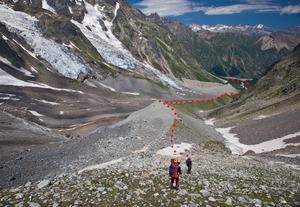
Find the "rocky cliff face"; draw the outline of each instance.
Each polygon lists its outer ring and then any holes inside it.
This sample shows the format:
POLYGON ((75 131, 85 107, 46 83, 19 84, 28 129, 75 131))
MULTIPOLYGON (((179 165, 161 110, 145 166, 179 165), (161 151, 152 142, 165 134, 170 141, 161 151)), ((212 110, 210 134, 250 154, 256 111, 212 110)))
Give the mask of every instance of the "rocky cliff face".
POLYGON ((255 96, 266 97, 272 98, 275 97, 288 96, 299 92, 300 90, 300 45, 298 45, 288 57, 275 64, 270 67, 268 73, 257 82, 254 92, 255 96))

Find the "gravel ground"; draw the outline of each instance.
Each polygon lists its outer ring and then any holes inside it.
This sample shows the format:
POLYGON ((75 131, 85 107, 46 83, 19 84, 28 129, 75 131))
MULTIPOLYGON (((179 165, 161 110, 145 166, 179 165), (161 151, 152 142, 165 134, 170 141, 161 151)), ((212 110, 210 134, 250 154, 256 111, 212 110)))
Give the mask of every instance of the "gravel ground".
POLYGON ((122 161, 97 170, 80 173, 68 173, 48 179, 35 182, 28 182, 24 185, 0 191, 0 206, 119 206, 207 206, 231 206, 260 207, 264 206, 289 207, 295 206, 295 202, 300 199, 299 171, 277 164, 271 164, 242 157, 238 157, 225 153, 221 145, 212 143, 210 144, 196 145, 192 148, 193 160, 192 174, 186 174, 186 167, 182 164, 183 173, 180 177, 180 190, 176 191, 169 189, 169 182, 168 169, 170 157, 158 155, 146 156, 142 153, 135 154, 122 159, 122 161))
MULTIPOLYGON (((240 138, 240 142, 246 144, 251 145, 274 139, 283 137, 287 135, 296 133, 300 131, 300 109, 296 109, 287 112, 275 115, 265 118, 257 120, 248 120, 240 123, 234 128, 229 132, 236 134, 240 138), (256 130, 250 130, 254 128, 256 130)), ((293 141, 293 143, 300 143, 300 139, 293 141)))

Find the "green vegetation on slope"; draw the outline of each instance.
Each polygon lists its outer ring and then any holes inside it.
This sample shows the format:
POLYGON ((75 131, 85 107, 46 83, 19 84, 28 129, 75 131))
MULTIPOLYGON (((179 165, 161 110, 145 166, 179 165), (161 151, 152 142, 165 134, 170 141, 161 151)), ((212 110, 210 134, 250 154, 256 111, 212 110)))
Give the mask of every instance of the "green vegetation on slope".
POLYGON ((224 97, 218 100, 207 102, 206 103, 206 99, 204 103, 201 102, 202 100, 198 103, 197 102, 185 104, 173 105, 175 109, 179 111, 188 115, 192 115, 193 114, 197 111, 202 110, 206 110, 204 111, 215 109, 221 106, 225 105, 229 103, 233 100, 232 97, 228 96, 222 96, 224 97))

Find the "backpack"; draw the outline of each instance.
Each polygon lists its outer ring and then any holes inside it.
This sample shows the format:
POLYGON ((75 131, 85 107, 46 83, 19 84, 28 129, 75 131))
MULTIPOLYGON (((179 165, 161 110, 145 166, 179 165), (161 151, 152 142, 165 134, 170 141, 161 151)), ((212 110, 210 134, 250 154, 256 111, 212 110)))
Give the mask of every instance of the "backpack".
POLYGON ((177 164, 178 163, 174 162, 170 165, 169 170, 169 175, 173 177, 176 177, 176 174, 178 177, 178 171, 177 164))

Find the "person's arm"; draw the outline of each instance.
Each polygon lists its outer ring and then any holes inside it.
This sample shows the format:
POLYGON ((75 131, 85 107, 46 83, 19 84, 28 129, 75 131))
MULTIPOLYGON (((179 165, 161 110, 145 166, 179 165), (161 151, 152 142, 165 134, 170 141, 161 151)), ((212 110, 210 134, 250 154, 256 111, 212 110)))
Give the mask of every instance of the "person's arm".
POLYGON ((178 164, 178 170, 179 174, 182 174, 181 169, 181 168, 178 164))

